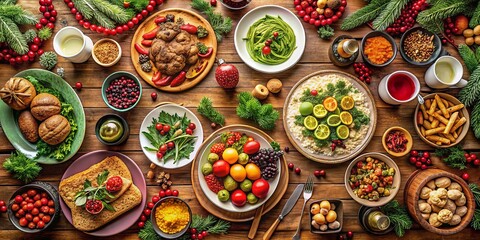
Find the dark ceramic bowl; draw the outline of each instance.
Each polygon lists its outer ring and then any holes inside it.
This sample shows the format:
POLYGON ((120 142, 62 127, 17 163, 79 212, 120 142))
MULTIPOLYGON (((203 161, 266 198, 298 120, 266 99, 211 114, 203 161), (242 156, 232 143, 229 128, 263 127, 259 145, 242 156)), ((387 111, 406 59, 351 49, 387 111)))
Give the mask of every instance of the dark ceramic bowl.
POLYGON ((364 36, 362 39, 361 44, 361 54, 364 61, 370 65, 376 67, 384 67, 390 64, 395 58, 397 54, 397 46, 394 39, 388 34, 382 31, 372 31, 364 36), (383 37, 389 41, 392 46, 393 50, 393 54, 391 58, 384 63, 382 64, 375 64, 371 62, 365 54, 364 51, 366 40, 373 37, 376 37, 379 36, 383 37))
POLYGON ((129 137, 129 135, 130 131, 128 123, 122 116, 115 114, 109 114, 102 116, 97 122, 95 128, 95 133, 98 140, 102 143, 106 145, 112 146, 115 145, 119 145, 125 142, 129 137), (116 120, 122 124, 124 130, 122 136, 116 141, 112 142, 108 142, 104 140, 100 137, 100 130, 101 126, 105 121, 109 120, 112 119, 116 120))
POLYGON ((8 203, 8 217, 11 223, 19 230, 28 233, 37 233, 43 231, 52 225, 59 217, 60 208, 58 191, 51 184, 44 182, 37 181, 23 186, 16 190, 13 194, 8 203), (27 227, 22 227, 19 223, 19 219, 15 215, 11 209, 11 206, 16 202, 14 200, 15 196, 20 195, 26 192, 31 189, 34 189, 38 191, 43 191, 47 193, 50 199, 54 201, 55 214, 51 218, 50 222, 46 223, 44 228, 40 229, 31 229, 27 227))
POLYGON ((235 0, 220 0, 223 6, 231 10, 240 10, 247 7, 251 2, 253 0, 241 0, 243 1, 235 0))
POLYGON ((319 234, 328 234, 337 233, 341 232, 343 225, 343 213, 344 213, 342 200, 338 199, 319 199, 321 200, 316 200, 310 203, 310 206, 308 210, 309 212, 309 220, 310 230, 312 233, 319 234), (335 220, 340 223, 340 227, 337 229, 330 229, 330 228, 325 231, 321 231, 321 230, 315 228, 311 223, 312 219, 313 221, 314 214, 312 214, 310 210, 312 206, 312 205, 317 203, 319 204, 323 201, 327 201, 335 205, 335 211, 337 215, 337 219, 335 220))
POLYGON ((400 40, 400 54, 405 61, 413 65, 418 66, 425 66, 430 64, 434 62, 441 55, 442 51, 442 44, 440 38, 435 34, 434 34, 427 30, 421 27, 415 27, 406 31, 402 36, 400 40), (407 37, 414 32, 418 31, 416 30, 420 31, 425 34, 431 36, 433 35, 433 43, 435 47, 434 51, 431 56, 427 61, 421 62, 417 62, 413 60, 409 57, 407 55, 404 48, 404 42, 407 37))
POLYGON ((170 196, 172 197, 167 197, 163 198, 155 204, 151 212, 150 219, 152 223, 153 227, 155 231, 161 238, 170 239, 177 239, 179 238, 187 232, 191 224, 192 220, 192 212, 190 206, 183 200, 177 197, 170 196), (158 224, 155 217, 158 206, 169 199, 175 201, 180 202, 186 205, 188 209, 189 217, 189 221, 187 225, 179 232, 172 234, 166 233, 159 229, 158 224))
POLYGON ((133 74, 125 71, 119 71, 111 74, 103 81, 101 92, 102 90, 102 97, 106 105, 112 109, 119 112, 126 112, 132 109, 137 105, 141 98, 142 94, 142 87, 141 83, 137 77, 133 74), (139 87, 139 97, 135 103, 129 107, 124 109, 117 108, 109 104, 106 95, 106 91, 112 81, 121 77, 123 77, 122 76, 133 80, 139 87))
POLYGON ((370 229, 367 223, 368 223, 368 215, 373 211, 380 210, 380 208, 376 207, 370 208, 372 207, 362 206, 361 206, 359 210, 358 217, 359 222, 362 228, 369 233, 376 235, 383 235, 387 234, 393 230, 394 228, 393 224, 389 224, 391 225, 386 229, 382 231, 376 231, 372 229, 370 229))

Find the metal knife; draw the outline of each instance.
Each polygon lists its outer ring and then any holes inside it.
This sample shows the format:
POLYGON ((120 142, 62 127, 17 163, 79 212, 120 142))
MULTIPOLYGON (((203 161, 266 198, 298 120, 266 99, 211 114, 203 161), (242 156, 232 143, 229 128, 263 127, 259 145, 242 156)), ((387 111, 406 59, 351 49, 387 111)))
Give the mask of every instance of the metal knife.
POLYGON ((279 224, 283 219, 293 208, 297 202, 304 189, 304 184, 299 184, 289 198, 286 203, 281 213, 273 224, 267 231, 263 236, 263 240, 268 240, 276 229, 279 224))

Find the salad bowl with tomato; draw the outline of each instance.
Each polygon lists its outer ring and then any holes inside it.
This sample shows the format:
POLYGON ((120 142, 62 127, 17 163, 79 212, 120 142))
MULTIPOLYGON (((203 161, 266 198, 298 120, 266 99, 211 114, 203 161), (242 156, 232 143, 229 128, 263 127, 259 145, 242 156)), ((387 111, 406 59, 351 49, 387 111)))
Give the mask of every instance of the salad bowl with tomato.
POLYGON ((276 190, 282 176, 286 172, 282 172, 282 166, 285 161, 283 157, 283 152, 279 149, 278 144, 267 139, 261 131, 252 127, 240 125, 235 125, 222 128, 213 133, 203 144, 196 156, 195 162, 192 167, 192 183, 198 182, 202 192, 208 200, 221 210, 236 213, 245 213, 256 209, 269 200, 276 190))

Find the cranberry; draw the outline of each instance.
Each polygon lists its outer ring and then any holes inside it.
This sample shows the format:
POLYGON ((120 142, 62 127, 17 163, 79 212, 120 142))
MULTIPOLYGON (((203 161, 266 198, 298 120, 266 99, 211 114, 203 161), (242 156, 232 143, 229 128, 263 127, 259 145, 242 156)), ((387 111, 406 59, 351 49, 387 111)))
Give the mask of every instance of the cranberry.
POLYGON ((152 100, 155 101, 156 101, 157 97, 157 93, 156 92, 152 92, 151 95, 152 100))
POLYGON ((423 170, 427 169, 427 165, 423 164, 421 166, 422 171, 423 170))
POLYGON ((145 214, 143 215, 150 216, 151 212, 151 210, 150 209, 146 209, 142 212, 145 214))
POLYGON ((4 205, 0 207, 0 212, 3 213, 7 212, 7 206, 4 205))
POLYGON ((164 190, 160 190, 162 191, 159 191, 159 197, 162 198, 166 196, 166 194, 164 190))
POLYGON ((354 235, 352 231, 348 231, 346 235, 348 239, 349 239, 353 238, 353 234, 354 235))
POLYGON ((138 227, 140 228, 144 228, 145 222, 138 222, 138 227))
POLYGON ((415 164, 417 160, 418 159, 414 157, 410 157, 409 160, 411 164, 415 164))
POLYGON ((144 222, 147 221, 147 218, 143 213, 140 218, 140 221, 144 222))
POLYGON ((294 168, 294 164, 290 162, 289 164, 288 162, 288 167, 289 169, 293 169, 294 168))
POLYGON ((156 196, 156 195, 152 197, 152 202, 155 203, 159 201, 160 200, 159 196, 156 196))
POLYGON ((165 195, 168 196, 172 196, 172 190, 168 189, 165 191, 165 195))
POLYGON ((148 202, 147 205, 148 210, 149 209, 153 209, 154 205, 154 203, 152 202, 148 202))
POLYGON ((301 172, 301 169, 298 167, 296 169, 295 167, 295 172, 298 176, 301 172))
POLYGON ((314 89, 315 90, 311 90, 310 93, 312 96, 317 96, 318 95, 318 91, 314 89))
POLYGON ((463 173, 461 176, 463 180, 468 181, 469 179, 469 174, 467 173, 463 173))
POLYGON ((418 161, 417 161, 415 165, 418 169, 419 168, 422 166, 422 162, 418 161))
POLYGON ((177 197, 179 194, 179 192, 177 190, 173 190, 172 193, 172 195, 177 197))
POLYGON ((318 178, 322 175, 320 175, 320 170, 315 170, 314 172, 314 176, 318 178))
POLYGON ((76 90, 80 91, 81 90, 83 85, 82 84, 81 82, 76 82, 75 85, 76 90))
POLYGON ((475 159, 473 162, 473 163, 475 166, 479 166, 480 164, 480 160, 479 159, 475 159))
POLYGON ((477 156, 476 155, 472 153, 471 155, 470 153, 470 158, 472 158, 472 160, 478 159, 477 158, 477 156))

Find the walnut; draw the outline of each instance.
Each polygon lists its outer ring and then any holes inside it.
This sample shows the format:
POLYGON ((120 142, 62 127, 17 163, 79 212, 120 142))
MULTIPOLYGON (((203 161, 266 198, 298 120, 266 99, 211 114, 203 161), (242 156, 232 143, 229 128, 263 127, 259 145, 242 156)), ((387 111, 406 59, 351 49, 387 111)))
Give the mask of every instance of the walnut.
POLYGON ((452 200, 456 200, 460 198, 462 196, 462 192, 458 190, 454 189, 455 190, 450 190, 447 192, 448 198, 452 200))
POLYGON ((458 215, 453 215, 452 219, 448 222, 448 224, 453 226, 454 225, 458 225, 461 221, 461 217, 458 215))
POLYGON ((437 218, 439 219, 437 220, 443 223, 447 223, 451 221, 449 220, 452 220, 453 214, 450 210, 446 209, 442 209, 438 214, 437 218))
POLYGON ((425 213, 430 213, 432 210, 430 204, 426 203, 420 203, 422 204, 418 204, 418 205, 420 212, 425 213))
POLYGON ((420 197, 422 199, 428 199, 430 194, 431 191, 432 193, 432 189, 431 189, 427 187, 423 187, 421 190, 420 197))
POLYGON ((431 205, 432 211, 432 212, 437 213, 439 212, 444 208, 440 207, 439 207, 435 205, 431 205))
POLYGON ((449 185, 448 190, 458 190, 462 192, 462 188, 461 185, 456 182, 452 182, 450 186, 449 185))
POLYGON ((435 185, 439 188, 445 188, 449 187, 451 183, 451 179, 447 177, 441 177, 436 179, 435 180, 435 185))
POLYGON ((277 93, 281 91, 282 89, 283 84, 282 83, 279 79, 273 78, 268 81, 266 87, 267 85, 268 90, 273 93, 277 93))
POLYGON ((461 207, 457 207, 455 211, 455 215, 460 215, 458 216, 462 217, 466 214, 468 210, 466 206, 459 206, 461 207))
POLYGON ((455 201, 455 204, 458 206, 464 206, 466 203, 466 198, 464 194, 462 193, 461 197, 455 201))
POLYGON ((446 199, 448 196, 448 192, 445 188, 441 188, 441 187, 436 190, 438 194, 438 197, 442 199, 446 199))
POLYGON ((427 220, 427 222, 430 216, 430 213, 422 213, 421 215, 423 219, 427 220))
POLYGON ((429 204, 434 205, 439 207, 443 207, 446 203, 446 198, 444 198, 443 197, 444 193, 446 197, 446 191, 444 188, 445 192, 436 190, 435 191, 431 191, 429 195, 431 195, 430 196, 427 201, 429 204))
POLYGON ((437 188, 436 187, 434 180, 429 180, 431 181, 427 182, 426 186, 433 190, 437 188))
POLYGON ((455 211, 457 207, 454 201, 453 201, 449 199, 448 198, 446 205, 442 208, 450 210, 452 213, 455 212, 455 211))
POLYGON ((436 213, 432 213, 431 215, 430 213, 429 221, 428 219, 430 225, 434 226, 435 227, 439 227, 443 224, 439 221, 438 220, 438 214, 436 213))

